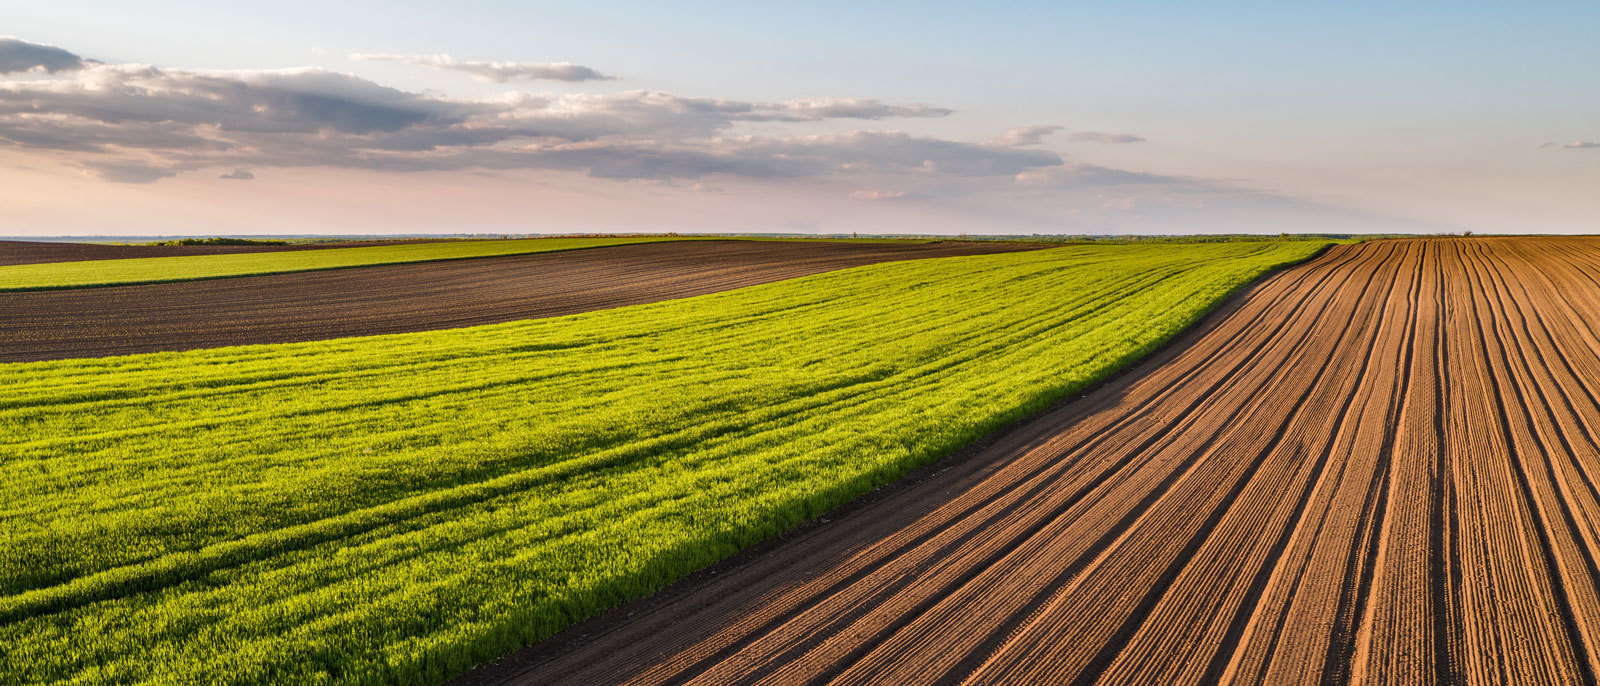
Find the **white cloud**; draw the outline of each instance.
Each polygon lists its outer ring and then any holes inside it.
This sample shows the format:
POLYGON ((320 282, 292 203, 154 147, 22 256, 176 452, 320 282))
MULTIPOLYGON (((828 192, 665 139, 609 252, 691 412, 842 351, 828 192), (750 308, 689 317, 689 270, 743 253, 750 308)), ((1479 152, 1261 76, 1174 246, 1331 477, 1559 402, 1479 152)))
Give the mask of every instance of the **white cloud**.
POLYGON ((1118 134, 1090 131, 1075 132, 1068 137, 1070 142, 1083 142, 1125 144, 1144 142, 1145 138, 1131 134, 1118 134))
POLYGON ((1006 131, 994 142, 999 145, 1012 146, 1028 146, 1040 144, 1045 136, 1061 130, 1065 127, 1057 125, 1035 125, 1012 128, 1006 131))
POLYGON ((1553 142, 1545 143, 1542 147, 1559 147, 1569 149, 1585 149, 1600 148, 1600 142, 1580 140, 1576 140, 1565 144, 1561 144, 1553 142))
POLYGON ((871 201, 900 199, 907 196, 903 191, 893 190, 861 189, 852 192, 848 196, 849 200, 871 201))
POLYGON ((545 169, 583 172, 595 177, 621 179, 695 180, 717 174, 758 178, 883 175, 956 178, 1003 177, 1063 163, 1055 153, 916 136, 894 130, 838 132, 818 135, 737 135, 731 130, 746 122, 781 123, 947 116, 951 110, 919 104, 897 105, 859 97, 756 102, 684 96, 657 91, 554 95, 510 92, 486 99, 458 99, 401 91, 352 75, 311 68, 237 71, 166 69, 146 65, 85 63, 81 68, 56 75, 0 81, 0 143, 54 153, 69 163, 114 182, 149 183, 194 169, 317 166, 395 171, 545 169))
POLYGON ((595 80, 611 80, 617 78, 603 74, 589 67, 565 62, 544 63, 458 60, 447 54, 425 55, 408 55, 377 53, 350 53, 349 59, 361 61, 385 61, 461 72, 483 81, 498 83, 505 83, 515 80, 550 80, 576 82, 595 80))
POLYGON ((792 100, 777 106, 767 105, 762 107, 779 114, 773 118, 795 121, 810 121, 833 118, 868 119, 872 120, 895 117, 942 117, 952 114, 952 110, 920 104, 905 106, 888 105, 871 98, 822 98, 806 100, 792 100))

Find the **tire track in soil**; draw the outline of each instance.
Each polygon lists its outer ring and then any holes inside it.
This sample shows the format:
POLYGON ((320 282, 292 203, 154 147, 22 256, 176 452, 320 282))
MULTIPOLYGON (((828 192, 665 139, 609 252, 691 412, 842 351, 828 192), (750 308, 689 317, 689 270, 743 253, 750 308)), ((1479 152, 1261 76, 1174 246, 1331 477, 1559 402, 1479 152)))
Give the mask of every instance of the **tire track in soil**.
POLYGON ((635 601, 463 677, 457 684, 968 683, 1595 683, 1600 610, 1600 447, 1595 440, 1600 421, 1600 238, 1483 238, 1378 241, 1334 248, 1307 264, 1269 277, 1151 359, 1093 391, 1048 410, 776 543, 761 546, 648 598, 635 601))

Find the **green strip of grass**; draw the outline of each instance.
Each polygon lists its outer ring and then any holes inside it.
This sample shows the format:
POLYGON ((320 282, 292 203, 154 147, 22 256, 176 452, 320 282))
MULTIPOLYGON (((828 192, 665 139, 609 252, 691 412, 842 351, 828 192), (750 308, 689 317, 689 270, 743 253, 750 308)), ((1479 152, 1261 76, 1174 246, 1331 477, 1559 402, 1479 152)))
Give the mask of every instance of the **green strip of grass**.
POLYGON ((436 683, 787 529, 1075 392, 1153 349, 1262 272, 1312 256, 1317 243, 1079 246, 1032 252, 882 264, 676 301, 564 317, 437 332, 87 360, 0 365, 0 677, 3 683, 436 683))
POLYGON ((682 240, 659 236, 639 236, 614 238, 542 238, 509 240, 453 241, 297 251, 141 258, 0 266, 0 291, 35 290, 166 282, 307 271, 428 261, 512 255, 670 240, 682 240))

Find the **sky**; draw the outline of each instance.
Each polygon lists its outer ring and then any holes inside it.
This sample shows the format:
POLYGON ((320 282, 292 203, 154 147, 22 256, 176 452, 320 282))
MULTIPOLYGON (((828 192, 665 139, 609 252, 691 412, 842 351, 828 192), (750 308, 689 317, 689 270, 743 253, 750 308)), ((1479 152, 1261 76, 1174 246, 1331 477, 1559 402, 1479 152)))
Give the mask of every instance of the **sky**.
POLYGON ((117 235, 705 232, 986 234, 1259 233, 1596 233, 1600 211, 1600 3, 1350 2, 916 2, 713 3, 412 1, 227 3, 0 0, 0 236, 117 235))

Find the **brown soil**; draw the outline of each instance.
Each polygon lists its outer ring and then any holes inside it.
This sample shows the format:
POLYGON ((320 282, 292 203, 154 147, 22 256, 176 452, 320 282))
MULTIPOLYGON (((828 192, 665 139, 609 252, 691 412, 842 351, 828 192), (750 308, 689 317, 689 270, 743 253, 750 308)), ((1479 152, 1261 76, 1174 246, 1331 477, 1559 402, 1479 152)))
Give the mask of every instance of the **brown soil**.
POLYGON ((1600 239, 1385 240, 1335 248, 1307 264, 1272 276, 1130 372, 812 525, 470 674, 461 683, 579 684, 892 683, 1595 683, 1600 642, 1600 239))
POLYGON ((468 259, 172 283, 0 294, 0 362, 103 356, 257 343, 275 343, 448 328, 567 314, 703 294, 850 267, 896 260, 991 253, 1045 247, 1038 244, 974 243, 875 243, 756 241, 691 241, 641 244, 501 257, 468 259))
POLYGON ((0 240, 0 266, 8 265, 154 257, 293 251, 415 243, 438 242, 438 239, 398 239, 390 240, 346 241, 330 243, 280 245, 209 245, 187 246, 128 245, 84 243, 0 240))

